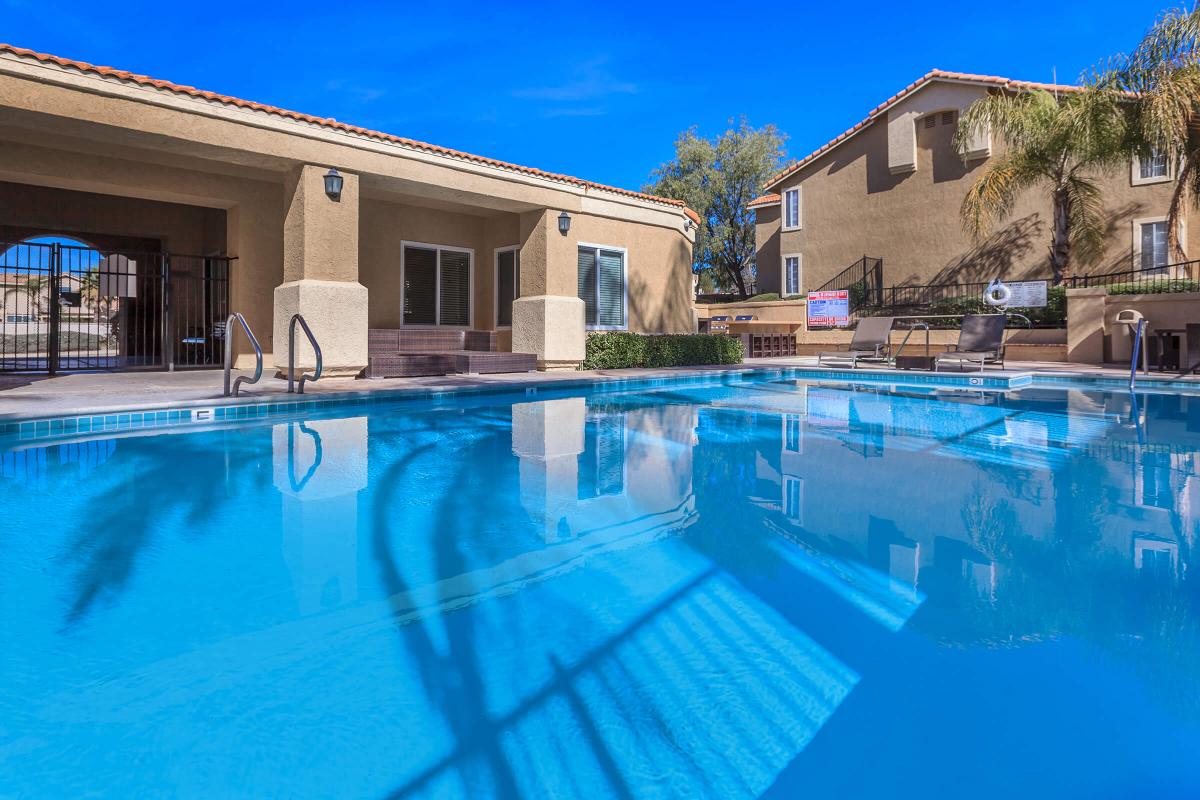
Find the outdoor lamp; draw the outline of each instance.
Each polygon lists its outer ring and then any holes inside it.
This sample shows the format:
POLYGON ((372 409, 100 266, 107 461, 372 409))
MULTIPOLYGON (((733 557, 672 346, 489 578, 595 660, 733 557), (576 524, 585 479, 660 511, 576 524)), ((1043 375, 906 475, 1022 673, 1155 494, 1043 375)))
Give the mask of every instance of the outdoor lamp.
POLYGON ((563 236, 567 235, 570 229, 571 219, 570 215, 566 211, 562 211, 558 218, 558 229, 563 236))
POLYGON ((339 201, 343 186, 343 177, 339 174, 335 168, 331 168, 324 176, 325 192, 334 202, 339 201))

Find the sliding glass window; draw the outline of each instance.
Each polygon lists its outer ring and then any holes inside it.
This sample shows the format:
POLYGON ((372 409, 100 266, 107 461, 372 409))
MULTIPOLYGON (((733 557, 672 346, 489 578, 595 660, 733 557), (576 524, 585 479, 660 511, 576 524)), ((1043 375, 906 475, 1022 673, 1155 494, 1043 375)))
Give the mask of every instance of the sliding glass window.
POLYGON ((580 245, 578 252, 578 295, 585 303, 585 321, 587 326, 598 328, 626 328, 626 275, 625 252, 619 249, 588 245, 580 245))
POLYGON ((430 245, 405 244, 403 248, 403 322, 407 325, 431 325, 470 326, 471 251, 430 245))

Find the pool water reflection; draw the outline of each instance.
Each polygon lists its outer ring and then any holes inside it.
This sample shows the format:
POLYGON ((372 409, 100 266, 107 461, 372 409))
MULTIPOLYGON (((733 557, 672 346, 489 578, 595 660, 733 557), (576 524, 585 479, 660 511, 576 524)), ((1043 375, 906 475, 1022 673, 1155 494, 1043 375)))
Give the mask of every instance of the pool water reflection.
POLYGON ((1200 793, 1200 601, 1193 572, 1200 502, 1200 397, 1032 389, 1005 394, 728 379, 652 390, 373 406, 298 420, 251 422, 203 431, 27 443, 0 440, 0 636, 0 796, 40 796, 714 797, 1189 796, 1200 793))

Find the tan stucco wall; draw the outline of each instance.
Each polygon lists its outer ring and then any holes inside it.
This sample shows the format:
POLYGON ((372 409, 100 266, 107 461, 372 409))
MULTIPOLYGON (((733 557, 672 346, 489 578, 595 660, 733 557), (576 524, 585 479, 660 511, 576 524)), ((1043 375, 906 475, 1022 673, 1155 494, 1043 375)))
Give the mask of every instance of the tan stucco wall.
MULTIPOLYGON (((1048 257, 1051 211, 1047 191, 1035 188, 1023 194, 1012 212, 983 243, 975 243, 963 229, 958 215, 962 200, 987 160, 976 160, 965 166, 950 142, 957 124, 943 125, 940 118, 932 129, 916 121, 916 170, 896 175, 889 168, 888 126, 883 118, 817 159, 771 191, 802 186, 802 230, 781 231, 777 206, 758 211, 758 290, 780 291, 780 254, 800 253, 803 257, 803 289, 814 290, 864 255, 883 258, 885 285, 920 284, 1049 277, 1048 257)), ((1165 215, 1173 183, 1132 186, 1130 166, 1124 165, 1099 180, 1112 223, 1103 260, 1090 267, 1075 263, 1076 273, 1126 269, 1133 262, 1133 219, 1165 215)), ((971 93, 957 92, 955 101, 965 106, 971 93)), ((1003 142, 993 142, 992 152, 1002 152, 1003 142)), ((1195 234, 1189 225, 1188 236, 1194 242, 1195 234)))
MULTIPOLYGON (((573 214, 574 226, 567 242, 554 238, 543 259, 522 260, 522 275, 574 296, 575 242, 584 241, 628 249, 629 328, 646 331, 679 331, 691 329, 690 241, 681 209, 604 190, 348 133, 265 114, 0 55, 0 182, 93 193, 75 212, 87 222, 72 221, 69 214, 45 218, 55 225, 104 227, 106 233, 162 237, 167 250, 221 249, 236 258, 231 275, 231 308, 247 315, 271 361, 275 288, 296 280, 358 281, 369 290, 366 312, 371 326, 399 325, 401 241, 468 247, 473 251, 473 328, 495 327, 494 249, 523 244, 522 217, 556 218, 563 209, 573 214), (347 191, 359 194, 357 216, 348 203, 333 207, 317 190, 316 177, 331 165, 347 175, 347 191), (341 216, 335 225, 323 219, 311 232, 298 211, 328 212, 341 216), (315 191, 297 201, 297 175, 308 171, 315 191), (357 249, 357 266, 338 255, 346 248, 357 249)), ((27 218, 14 214, 0 217, 0 226, 27 218)), ((246 364, 247 346, 239 340, 240 364, 246 364)))
POLYGON ((692 297, 691 244, 681 233, 659 227, 579 214, 573 216, 570 232, 565 239, 570 242, 566 258, 552 265, 551 269, 561 273, 555 280, 557 285, 569 287, 572 295, 577 294, 577 248, 579 243, 626 248, 628 330, 638 332, 683 333, 693 330, 692 297))

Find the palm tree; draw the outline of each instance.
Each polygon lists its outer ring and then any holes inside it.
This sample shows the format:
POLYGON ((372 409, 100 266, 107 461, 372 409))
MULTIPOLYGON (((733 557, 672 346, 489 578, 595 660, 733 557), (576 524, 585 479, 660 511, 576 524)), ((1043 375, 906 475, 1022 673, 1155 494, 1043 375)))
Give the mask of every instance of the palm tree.
POLYGON ((1179 159, 1179 171, 1169 211, 1168 234, 1172 256, 1183 258, 1178 236, 1178 222, 1185 201, 1189 198, 1200 206, 1200 134, 1195 127, 1200 111, 1200 7, 1190 12, 1185 9, 1169 11, 1161 16, 1132 53, 1113 58, 1094 72, 1091 82, 1097 88, 1122 95, 1131 112, 1129 151, 1144 158, 1158 152, 1179 159))
POLYGON ((1007 216, 1023 193, 1038 186, 1050 192, 1053 214, 1050 265, 1056 285, 1071 273, 1073 259, 1089 264, 1102 256, 1107 226, 1100 190, 1095 179, 1099 174, 1125 162, 1127 155, 1127 113, 1118 94, 1089 86, 1057 95, 1043 90, 990 94, 972 104, 962 115, 954 144, 965 158, 977 137, 991 133, 1003 140, 1005 149, 990 160, 962 202, 961 215, 964 227, 979 240, 987 235, 995 221, 1007 216))
POLYGON ((38 276, 34 276, 27 279, 22 287, 23 290, 30 300, 30 307, 36 317, 40 317, 42 311, 43 293, 47 290, 49 283, 45 277, 38 276))

